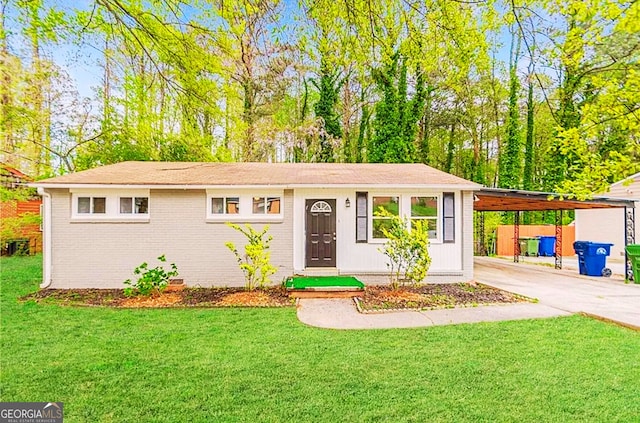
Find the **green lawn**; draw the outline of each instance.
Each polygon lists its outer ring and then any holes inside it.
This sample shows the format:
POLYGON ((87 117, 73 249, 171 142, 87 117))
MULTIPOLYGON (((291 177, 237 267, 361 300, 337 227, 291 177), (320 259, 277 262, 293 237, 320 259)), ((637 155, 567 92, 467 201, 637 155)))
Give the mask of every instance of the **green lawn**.
POLYGON ((336 331, 305 327, 297 321, 294 309, 205 309, 143 310, 64 307, 17 302, 16 297, 36 290, 40 276, 39 258, 5 258, 1 259, 1 352, 0 401, 64 401, 66 422, 294 422, 507 421, 602 421, 637 421, 640 414, 640 333, 579 316, 545 320, 494 323, 397 330, 359 331, 336 331))

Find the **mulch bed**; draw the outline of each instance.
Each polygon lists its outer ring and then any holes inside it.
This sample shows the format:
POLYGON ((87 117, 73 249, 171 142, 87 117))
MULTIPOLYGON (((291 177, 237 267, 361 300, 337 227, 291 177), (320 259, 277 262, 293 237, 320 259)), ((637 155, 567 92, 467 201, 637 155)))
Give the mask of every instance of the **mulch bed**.
MULTIPOLYGON (((295 305, 295 299, 291 298, 283 288, 279 286, 247 291, 242 288, 185 288, 180 291, 168 291, 156 296, 146 297, 141 296, 125 297, 123 289, 43 289, 20 298, 23 301, 34 301, 39 303, 72 306, 101 306, 121 308, 221 307, 290 307, 295 305)), ((417 286, 406 286, 394 291, 388 286, 367 286, 357 301, 362 312, 369 312, 409 309, 428 309, 462 307, 492 304, 526 302, 531 300, 526 298, 474 282, 453 284, 428 284, 417 286)))
POLYGON ((139 296, 133 297, 125 297, 123 289, 44 289, 25 296, 19 299, 25 301, 32 300, 41 303, 49 303, 73 306, 102 306, 126 308, 165 307, 280 307, 295 306, 295 301, 291 299, 282 287, 270 287, 263 289, 251 291, 246 291, 242 288, 185 288, 181 291, 164 292, 160 295, 148 297, 139 296))
POLYGON ((406 286, 394 291, 389 286, 377 286, 367 287, 363 295, 357 299, 358 305, 362 311, 377 311, 411 309, 435 309, 461 307, 469 307, 481 305, 527 302, 531 301, 530 299, 475 282, 467 283, 445 284, 428 284, 417 286, 406 286))

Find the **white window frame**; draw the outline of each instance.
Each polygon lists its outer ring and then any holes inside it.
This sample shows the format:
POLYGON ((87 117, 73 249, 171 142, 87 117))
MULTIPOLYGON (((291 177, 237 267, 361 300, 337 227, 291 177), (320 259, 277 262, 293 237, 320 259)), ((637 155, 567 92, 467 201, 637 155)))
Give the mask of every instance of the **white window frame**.
POLYGON ((87 195, 86 196, 82 195, 77 197, 75 206, 77 210, 78 215, 87 216, 99 216, 106 215, 108 212, 107 197, 102 195, 91 196, 87 195), (104 208, 105 206, 105 212, 95 212, 95 199, 103 199, 105 203, 104 208), (89 200, 89 212, 80 212, 80 199, 85 199, 85 198, 89 200))
POLYGON ((369 228, 368 233, 370 243, 385 243, 387 240, 387 238, 374 238, 374 215, 376 211, 374 208, 374 197, 398 197, 398 207, 399 209, 398 214, 399 218, 403 216, 403 194, 396 192, 369 192, 369 197, 368 201, 369 205, 368 220, 368 224, 369 228))
POLYGON ((442 217, 442 195, 430 194, 411 194, 413 195, 408 195, 409 207, 407 215, 410 224, 412 220, 426 220, 424 221, 432 220, 436 222, 435 229, 437 236, 433 238, 429 237, 430 242, 436 241, 440 242, 442 238, 441 229, 441 225, 440 221, 442 217), (436 216, 412 216, 411 207, 411 199, 415 197, 424 197, 435 198, 436 206, 436 216))
POLYGON ((281 214, 282 210, 282 196, 258 195, 254 195, 251 200, 251 214, 255 216, 262 216, 277 215, 281 214), (269 201, 274 199, 279 200, 280 205, 280 209, 279 213, 268 213, 268 207, 269 201), (262 199, 262 212, 255 212, 253 209, 256 199, 262 199))
POLYGON ((228 189, 207 189, 206 194, 206 200, 207 204, 206 211, 206 221, 211 223, 226 222, 280 222, 284 220, 284 213, 285 199, 283 190, 261 189, 240 189, 236 190, 228 189), (237 198, 239 199, 239 214, 215 213, 212 212, 212 198, 237 198), (280 208, 279 213, 253 213, 253 198, 264 198, 265 204, 268 198, 280 198, 280 208))
POLYGON ((436 198, 437 206, 436 226, 437 238, 429 238, 430 244, 442 244, 442 229, 442 215, 443 211, 442 196, 442 192, 424 191, 426 192, 378 191, 368 191, 368 239, 367 243, 376 244, 384 244, 388 238, 373 238, 373 216, 374 212, 373 197, 399 197, 399 217, 407 219, 410 226, 411 222, 411 197, 432 197, 436 198))
POLYGON ((212 195, 209 199, 208 203, 209 209, 209 214, 213 216, 234 216, 239 215, 242 210, 241 205, 240 196, 226 195, 228 196, 218 196, 212 195), (227 208, 230 199, 235 199, 238 199, 237 204, 238 202, 238 213, 228 213, 227 208), (222 199, 222 203, 223 207, 222 209, 222 213, 213 213, 213 199, 217 198, 222 199))
MULTIPOLYGON (((152 208, 152 201, 149 189, 89 189, 70 189, 71 203, 71 222, 149 222, 152 208), (96 198, 105 198, 105 213, 78 213, 79 198, 83 197, 96 198), (132 198, 132 202, 137 198, 147 198, 147 213, 120 213, 120 198, 132 198)), ((135 208, 135 204, 132 204, 132 212, 135 208)), ((91 206, 93 209, 93 200, 91 200, 91 206)))
POLYGON ((118 204, 117 202, 118 207, 117 211, 119 216, 124 216, 126 217, 140 215, 145 216, 149 215, 150 204, 150 200, 148 196, 130 196, 119 196, 118 199, 118 204), (147 212, 141 213, 136 211, 136 198, 147 198, 147 212), (132 210, 131 213, 121 212, 121 199, 130 199, 131 201, 132 210))

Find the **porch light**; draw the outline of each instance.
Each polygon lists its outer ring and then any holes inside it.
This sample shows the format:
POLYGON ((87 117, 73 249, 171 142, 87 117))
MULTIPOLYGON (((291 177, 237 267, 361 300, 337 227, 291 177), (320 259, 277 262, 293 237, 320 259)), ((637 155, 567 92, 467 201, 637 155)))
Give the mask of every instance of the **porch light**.
POLYGON ((348 198, 346 198, 345 203, 345 207, 349 208, 351 204, 350 201, 350 199, 348 198))

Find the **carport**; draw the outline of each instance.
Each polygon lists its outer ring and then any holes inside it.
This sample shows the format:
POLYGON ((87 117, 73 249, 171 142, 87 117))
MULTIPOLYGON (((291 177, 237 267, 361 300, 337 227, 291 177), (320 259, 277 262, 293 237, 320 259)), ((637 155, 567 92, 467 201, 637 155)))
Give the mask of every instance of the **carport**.
MULTIPOLYGON (((514 212, 514 262, 519 262, 518 246, 520 219, 520 213, 527 211, 555 211, 555 226, 556 246, 554 259, 556 269, 562 269, 562 256, 560 252, 562 248, 562 227, 563 211, 568 210, 604 208, 625 208, 625 246, 635 243, 635 206, 633 200, 595 196, 589 199, 581 200, 573 198, 569 198, 565 195, 554 193, 492 188, 484 188, 474 193, 474 210, 480 212, 480 242, 485 246, 484 231, 484 212, 488 211, 497 212, 514 212)), ((633 280, 633 273, 629 257, 625 254, 625 272, 628 280, 633 280)))

